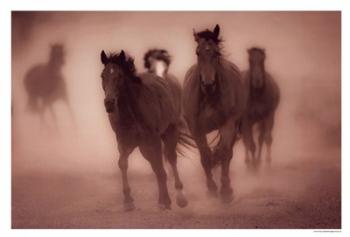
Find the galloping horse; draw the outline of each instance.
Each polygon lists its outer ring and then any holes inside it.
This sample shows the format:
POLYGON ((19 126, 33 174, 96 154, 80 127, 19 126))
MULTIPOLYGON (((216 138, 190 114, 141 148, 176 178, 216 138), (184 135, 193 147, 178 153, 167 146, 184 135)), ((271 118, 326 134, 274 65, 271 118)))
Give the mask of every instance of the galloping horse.
MULTIPOLYGON (((176 108, 179 113, 182 113, 182 104, 181 106, 182 91, 181 86, 176 77, 168 72, 171 61, 171 57, 167 51, 163 49, 152 49, 148 51, 147 51, 145 55, 144 56, 144 65, 148 71, 150 73, 162 78, 166 80, 166 84, 167 82, 172 88, 171 92, 176 100, 176 108)), ((184 125, 183 123, 181 127, 185 126, 184 125)), ((184 132, 183 135, 185 135, 184 132)))
POLYGON ((67 106, 70 114, 72 117, 72 111, 68 99, 66 85, 61 71, 64 64, 64 49, 62 44, 56 44, 51 46, 51 50, 49 59, 47 63, 45 64, 35 66, 29 70, 24 79, 24 84, 28 97, 28 108, 31 112, 39 114, 42 122, 44 122, 43 118, 46 110, 49 110, 53 119, 56 123, 56 115, 53 109, 53 104, 61 99, 67 106))
POLYGON ((122 173, 124 200, 124 206, 125 210, 130 210, 134 209, 134 204, 127 178, 128 158, 133 150, 138 146, 144 158, 150 162, 151 166, 157 177, 159 192, 159 198, 158 203, 161 208, 170 209, 171 203, 166 182, 167 176, 163 165, 162 152, 162 141, 164 146, 164 155, 171 165, 175 180, 175 187, 177 191, 176 201, 179 206, 183 207, 187 205, 187 200, 182 192, 183 188, 176 165, 177 159, 176 149, 178 144, 183 142, 179 128, 180 118, 181 98, 173 96, 175 88, 161 78, 152 74, 148 73, 137 75, 133 59, 127 55, 122 51, 118 54, 112 54, 107 56, 103 50, 101 53, 101 61, 104 66, 102 74, 102 86, 105 93, 104 105, 109 117, 112 128, 114 130, 118 144, 119 156, 119 166, 122 173))
POLYGON ((265 70, 265 59, 266 55, 264 49, 254 47, 249 49, 248 48, 249 60, 249 70, 244 73, 245 88, 248 93, 248 106, 242 122, 242 128, 243 140, 246 151, 246 156, 245 161, 247 166, 255 169, 258 168, 261 161, 261 156, 263 143, 265 142, 267 146, 267 162, 271 163, 271 157, 272 131, 274 124, 274 120, 275 112, 280 100, 280 91, 278 86, 271 75, 265 70), (258 141, 258 155, 255 154, 256 148, 253 134, 253 128, 255 124, 258 125, 259 132, 258 141))
POLYGON ((233 198, 233 191, 230 184, 229 167, 233 154, 233 146, 235 142, 241 117, 246 107, 246 97, 240 72, 237 67, 222 56, 220 48, 221 40, 219 37, 220 28, 217 24, 213 31, 207 30, 198 33, 194 32, 194 37, 197 44, 196 55, 197 53, 197 63, 189 69, 185 77, 184 88, 184 115, 190 131, 200 152, 201 162, 205 172, 209 194, 217 195, 217 186, 213 179, 211 170, 216 162, 221 163, 222 174, 221 177, 221 197, 223 202, 231 202, 233 198), (220 139, 212 153, 205 136, 213 130, 218 130, 220 139))

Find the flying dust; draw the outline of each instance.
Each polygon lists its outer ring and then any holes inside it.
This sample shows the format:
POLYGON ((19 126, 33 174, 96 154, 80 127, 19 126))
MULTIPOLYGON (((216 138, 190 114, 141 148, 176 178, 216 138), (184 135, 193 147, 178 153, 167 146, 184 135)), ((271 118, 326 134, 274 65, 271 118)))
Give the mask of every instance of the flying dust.
MULTIPOLYGON (((340 12, 12 12, 12 228, 216 228, 340 228, 340 169, 341 93, 340 42, 340 12), (225 56, 243 70, 248 68, 247 47, 258 46, 266 49, 266 68, 274 77, 281 89, 281 102, 277 111, 272 149, 272 167, 263 166, 258 174, 248 173, 244 163, 244 150, 241 140, 234 147, 234 157, 231 166, 232 185, 234 189, 234 201, 225 207, 216 199, 209 198, 206 192, 205 181, 197 150, 188 150, 183 157, 179 157, 178 164, 190 205, 184 209, 178 208, 174 201, 173 177, 169 173, 168 184, 173 202, 172 211, 161 211, 157 209, 157 187, 155 177, 150 167, 137 150, 131 155, 129 165, 130 184, 137 208, 134 212, 124 213, 122 209, 122 190, 117 158, 117 144, 103 105, 103 94, 100 75, 102 68, 99 55, 101 50, 118 52, 123 49, 134 57, 138 71, 143 72, 143 54, 150 48, 165 48, 172 56, 170 71, 182 83, 186 71, 196 62, 195 47, 192 31, 210 28, 220 23, 225 56), (52 47, 57 44, 62 46, 64 59, 58 70, 65 83, 67 102, 58 98, 44 110, 32 111, 28 108, 29 94, 25 86, 25 79, 31 69, 40 67, 47 71, 41 75, 49 80, 56 74, 48 68, 52 47)), ((219 168, 215 173, 215 180, 219 183, 219 168)))

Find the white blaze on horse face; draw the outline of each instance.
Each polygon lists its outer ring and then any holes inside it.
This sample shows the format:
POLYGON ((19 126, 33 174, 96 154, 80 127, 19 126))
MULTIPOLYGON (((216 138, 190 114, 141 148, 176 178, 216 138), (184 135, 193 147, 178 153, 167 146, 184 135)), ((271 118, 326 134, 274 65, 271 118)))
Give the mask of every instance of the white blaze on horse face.
POLYGON ((152 65, 152 71, 158 76, 164 78, 167 68, 167 67, 166 63, 162 60, 153 60, 152 65))
POLYGON ((114 65, 107 65, 105 69, 105 75, 103 83, 104 83, 105 99, 107 101, 112 101, 117 99, 119 90, 114 89, 117 87, 117 83, 119 78, 116 78, 116 74, 117 70, 114 65))

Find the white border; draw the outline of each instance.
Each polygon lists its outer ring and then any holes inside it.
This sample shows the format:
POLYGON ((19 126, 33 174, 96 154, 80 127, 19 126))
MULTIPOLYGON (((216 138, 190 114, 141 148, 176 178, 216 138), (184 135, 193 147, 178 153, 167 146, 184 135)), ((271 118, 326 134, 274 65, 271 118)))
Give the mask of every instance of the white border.
POLYGON ((0 81, 0 107, 1 111, 0 134, 1 141, 0 146, 0 211, 0 224, 1 236, 38 235, 49 235, 59 236, 66 233, 90 236, 95 235, 105 235, 114 236, 118 234, 166 235, 175 236, 186 234, 212 235, 218 233, 211 230, 164 231, 155 233, 154 231, 126 230, 111 231, 83 230, 76 231, 72 230, 59 230, 55 231, 45 230, 11 230, 11 187, 10 183, 11 147, 10 121, 11 87, 11 50, 10 46, 11 28, 10 19, 12 10, 136 10, 222 10, 226 11, 233 10, 287 10, 342 10, 342 142, 342 210, 342 231, 338 233, 318 233, 311 230, 261 230, 257 231, 251 230, 221 230, 218 234, 227 236, 259 234, 274 236, 293 236, 297 234, 324 235, 338 236, 343 235, 349 236, 349 214, 344 210, 349 210, 349 171, 349 152, 347 144, 349 140, 349 127, 347 123, 349 119, 349 110, 347 104, 350 98, 348 93, 349 87, 349 48, 346 42, 350 42, 349 32, 350 12, 349 1, 345 0, 239 0, 232 1, 226 0, 175 0, 171 1, 157 0, 124 0, 120 1, 112 0, 62 0, 58 1, 50 0, 12 0, 10 1, 1 1, 0 12, 0 28, 1 32, 0 53, 1 76, 0 81))

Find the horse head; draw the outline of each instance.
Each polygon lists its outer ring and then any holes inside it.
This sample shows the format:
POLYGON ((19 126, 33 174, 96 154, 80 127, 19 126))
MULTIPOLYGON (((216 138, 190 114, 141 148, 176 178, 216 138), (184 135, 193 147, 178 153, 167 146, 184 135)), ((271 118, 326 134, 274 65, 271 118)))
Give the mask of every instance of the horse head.
POLYGON ((248 49, 249 59, 250 80, 250 86, 254 89, 260 89, 264 87, 265 81, 265 69, 264 64, 266 56, 265 54, 265 50, 261 48, 255 47, 248 49))
POLYGON ((110 54, 108 57, 102 49, 100 57, 103 65, 105 65, 101 75, 102 81, 102 85, 105 95, 104 103, 107 113, 113 113, 119 97, 119 95, 127 90, 130 83, 141 83, 140 79, 136 75, 136 70, 133 58, 127 56, 123 50, 118 54, 110 54))
POLYGON ((220 44, 221 40, 219 37, 220 29, 219 25, 216 25, 213 31, 207 30, 209 29, 199 32, 200 33, 193 32, 195 40, 197 43, 196 53, 197 55, 197 59, 202 91, 207 94, 211 94, 216 91, 217 83, 217 66, 218 66, 221 53, 220 52, 220 44))
POLYGON ((65 53, 63 44, 58 43, 51 45, 51 47, 49 61, 49 66, 51 66, 51 70, 52 69, 60 70, 63 65, 65 61, 64 62, 65 57, 65 53))
POLYGON ((160 49, 150 49, 144 56, 144 65, 147 70, 151 73, 153 73, 157 75, 157 76, 164 77, 168 70, 169 66, 171 62, 171 57, 167 51, 168 50, 160 49))

